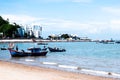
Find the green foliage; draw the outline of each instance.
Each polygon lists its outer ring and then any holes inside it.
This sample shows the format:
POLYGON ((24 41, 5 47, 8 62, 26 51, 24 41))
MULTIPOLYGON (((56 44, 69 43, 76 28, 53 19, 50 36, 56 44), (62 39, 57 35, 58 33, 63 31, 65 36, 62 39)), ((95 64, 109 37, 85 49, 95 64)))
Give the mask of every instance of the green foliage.
POLYGON ((9 24, 9 22, 5 20, 0 16, 0 26, 2 26, 4 24, 9 24))
POLYGON ((15 23, 14 24, 10 24, 8 20, 4 20, 0 15, 0 32, 2 32, 3 33, 5 37, 12 37, 13 34, 16 35, 13 33, 17 32, 17 28, 21 27, 15 23))
POLYGON ((61 38, 67 39, 68 38, 70 38, 68 34, 63 34, 62 33, 61 38))

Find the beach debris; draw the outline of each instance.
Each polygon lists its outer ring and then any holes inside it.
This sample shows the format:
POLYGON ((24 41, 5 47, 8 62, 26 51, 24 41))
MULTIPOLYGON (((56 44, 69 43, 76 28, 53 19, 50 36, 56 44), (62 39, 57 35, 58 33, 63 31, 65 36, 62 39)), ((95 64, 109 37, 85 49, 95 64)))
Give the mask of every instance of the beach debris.
POLYGON ((77 70, 81 70, 80 66, 79 68, 78 66, 77 70))
POLYGON ((112 75, 112 73, 110 72, 108 72, 108 75, 112 75))

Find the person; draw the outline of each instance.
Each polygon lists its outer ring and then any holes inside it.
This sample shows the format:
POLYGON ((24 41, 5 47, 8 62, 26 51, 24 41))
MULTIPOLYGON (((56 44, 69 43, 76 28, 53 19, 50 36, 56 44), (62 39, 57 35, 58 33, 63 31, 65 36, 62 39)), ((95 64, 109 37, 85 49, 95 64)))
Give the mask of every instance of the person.
POLYGON ((44 46, 44 50, 46 47, 47 46, 44 46))
POLYGON ((16 46, 16 50, 18 51, 18 46, 16 46))
POLYGON ((47 50, 46 46, 44 46, 42 50, 47 50))

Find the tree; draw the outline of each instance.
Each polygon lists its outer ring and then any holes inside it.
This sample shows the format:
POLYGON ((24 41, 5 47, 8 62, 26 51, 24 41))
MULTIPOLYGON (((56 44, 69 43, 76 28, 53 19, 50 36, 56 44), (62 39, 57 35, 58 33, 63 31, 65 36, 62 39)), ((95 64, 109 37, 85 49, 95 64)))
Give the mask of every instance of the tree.
POLYGON ((68 38, 70 38, 68 34, 63 34, 62 33, 61 38, 67 39, 68 38))
POLYGON ((2 32, 4 36, 5 38, 5 36, 8 37, 12 37, 12 36, 16 31, 17 33, 17 28, 21 27, 20 26, 16 24, 15 25, 11 24, 10 24, 8 19, 6 20, 4 20, 0 15, 0 32, 2 32))

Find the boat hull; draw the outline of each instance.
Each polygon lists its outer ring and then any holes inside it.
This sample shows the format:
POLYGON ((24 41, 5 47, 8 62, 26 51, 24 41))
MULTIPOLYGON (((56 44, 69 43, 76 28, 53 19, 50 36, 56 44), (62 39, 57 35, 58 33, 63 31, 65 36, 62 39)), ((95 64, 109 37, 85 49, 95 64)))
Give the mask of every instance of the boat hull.
POLYGON ((11 49, 7 49, 9 50, 12 57, 20 57, 33 56, 46 56, 46 55, 48 51, 44 51, 32 53, 30 52, 18 51, 11 49))

